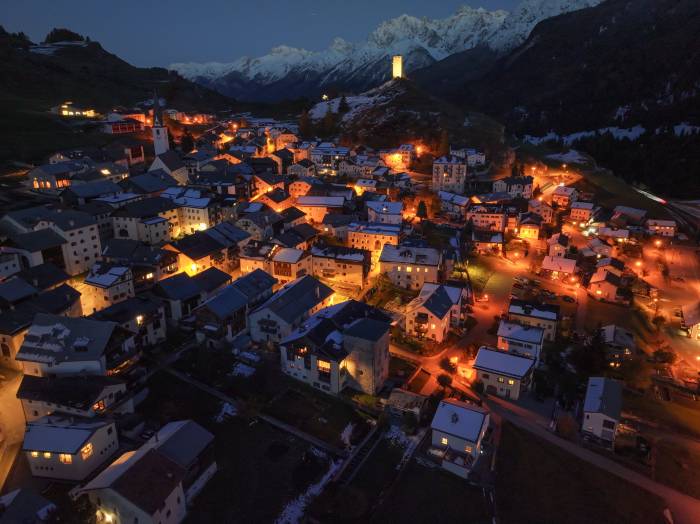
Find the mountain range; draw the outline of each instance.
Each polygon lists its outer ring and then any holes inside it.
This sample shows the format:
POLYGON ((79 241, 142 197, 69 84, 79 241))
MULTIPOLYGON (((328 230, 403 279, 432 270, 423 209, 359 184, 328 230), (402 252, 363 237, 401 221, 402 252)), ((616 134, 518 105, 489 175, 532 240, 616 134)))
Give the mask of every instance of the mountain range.
POLYGON ((511 13, 501 10, 491 11, 481 8, 461 7, 452 16, 442 19, 419 18, 405 14, 385 22, 375 29, 364 42, 352 43, 337 37, 324 51, 311 51, 283 45, 273 48, 269 54, 259 57, 242 57, 230 63, 177 63, 169 66, 184 77, 239 100, 258 101, 277 101, 284 98, 315 97, 327 90, 339 89, 360 92, 377 86, 390 78, 391 70, 390 56, 398 54, 403 55, 404 71, 408 73, 425 68, 456 53, 484 47, 499 56, 519 46, 537 23, 550 17, 599 4, 601 0, 524 0, 511 13))

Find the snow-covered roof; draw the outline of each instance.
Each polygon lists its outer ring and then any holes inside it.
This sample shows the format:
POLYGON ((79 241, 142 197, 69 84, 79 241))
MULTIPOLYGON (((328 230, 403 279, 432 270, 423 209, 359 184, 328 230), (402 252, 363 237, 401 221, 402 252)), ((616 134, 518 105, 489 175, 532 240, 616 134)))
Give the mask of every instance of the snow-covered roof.
POLYGON ((128 267, 120 266, 114 266, 105 264, 95 263, 92 267, 89 274, 85 279, 85 283, 96 287, 107 288, 113 286, 121 281, 128 274, 130 270, 128 267))
POLYGON ((488 371, 518 379, 525 377, 534 365, 534 361, 532 359, 496 349, 483 346, 478 351, 473 367, 478 370, 483 371, 488 371))
POLYGON ((403 263, 432 266, 438 266, 442 258, 441 252, 436 249, 427 247, 400 246, 396 246, 389 244, 384 244, 380 256, 380 262, 389 263, 403 263))
POLYGON ((297 263, 304 257, 306 252, 304 250, 291 248, 281 248, 276 251, 272 259, 274 262, 293 263, 297 263))
POLYGON ((450 203, 454 205, 460 206, 467 206, 469 203, 469 198, 463 195, 460 195, 444 191, 439 191, 438 196, 441 201, 450 203))
POLYGON ((555 271, 568 274, 576 272, 577 262, 575 259, 568 259, 563 257, 545 256, 541 264, 542 269, 550 271, 555 271))
POLYGON ((572 195, 576 192, 576 188, 569 186, 559 186, 554 190, 553 195, 570 197, 572 195))
POLYGON ((47 416, 34 421, 27 424, 23 446, 23 450, 30 451, 73 454, 77 453, 97 430, 111 423, 111 421, 100 419, 79 419, 47 416))
POLYGON ((386 202, 368 201, 366 204, 367 208, 372 210, 376 213, 383 214, 389 214, 398 215, 402 214, 403 208, 403 202, 386 202))
POLYGON ((344 197, 324 196, 300 196, 297 200, 296 207, 342 207, 345 201, 344 197))
POLYGON ((544 337, 544 329, 537 327, 524 325, 504 320, 501 320, 498 329, 497 336, 508 339, 537 344, 542 344, 544 337))
POLYGON ((512 299, 509 305, 508 313, 511 314, 530 317, 556 321, 559 317, 559 313, 560 309, 558 305, 546 304, 538 304, 518 299, 512 299))
POLYGON ((484 427, 488 422, 488 412, 484 409, 474 405, 452 399, 441 400, 431 424, 431 428, 463 439, 472 442, 476 443, 484 427))
POLYGON ((578 201, 571 204, 571 209, 581 209, 592 210, 594 206, 594 204, 590 202, 589 202, 578 201))

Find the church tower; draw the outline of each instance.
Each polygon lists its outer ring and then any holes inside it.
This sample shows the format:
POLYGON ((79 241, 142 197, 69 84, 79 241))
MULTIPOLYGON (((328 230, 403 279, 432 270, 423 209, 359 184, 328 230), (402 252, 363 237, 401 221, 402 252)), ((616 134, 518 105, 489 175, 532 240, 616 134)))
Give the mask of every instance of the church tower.
POLYGON ((153 119, 152 132, 155 155, 158 156, 168 151, 169 149, 168 130, 162 123, 162 118, 159 99, 156 93, 154 91, 153 108, 153 119))
POLYGON ((402 55, 395 55, 392 59, 392 78, 403 78, 402 65, 402 55))

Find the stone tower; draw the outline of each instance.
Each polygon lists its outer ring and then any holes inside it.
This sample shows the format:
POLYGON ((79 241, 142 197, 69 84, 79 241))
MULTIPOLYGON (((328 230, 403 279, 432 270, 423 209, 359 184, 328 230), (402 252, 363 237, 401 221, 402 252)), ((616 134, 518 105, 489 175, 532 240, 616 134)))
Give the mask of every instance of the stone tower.
POLYGON ((154 91, 153 108, 153 121, 152 132, 155 156, 157 156, 168 151, 169 149, 168 130, 162 123, 162 118, 159 99, 156 93, 154 91))
POLYGON ((402 67, 402 55, 394 55, 392 61, 392 78, 403 78, 402 67))

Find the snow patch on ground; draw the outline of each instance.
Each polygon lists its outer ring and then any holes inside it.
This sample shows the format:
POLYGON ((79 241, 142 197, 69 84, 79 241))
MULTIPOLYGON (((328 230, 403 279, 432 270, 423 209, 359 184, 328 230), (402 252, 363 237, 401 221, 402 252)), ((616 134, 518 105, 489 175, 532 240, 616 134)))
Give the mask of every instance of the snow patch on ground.
POLYGON ((629 139, 633 141, 636 140, 646 132, 646 129, 639 124, 630 128, 609 127, 601 128, 597 130, 582 131, 566 135, 560 135, 551 131, 543 136, 524 135, 523 140, 534 145, 539 145, 551 141, 561 141, 566 145, 570 145, 579 139, 591 137, 608 133, 612 135, 617 140, 629 139))
POLYGON ((356 425, 352 423, 348 423, 341 433, 340 437, 345 446, 348 448, 352 447, 350 440, 352 434, 355 426, 356 425))
POLYGON ((567 163, 586 163, 588 159, 585 155, 576 150, 570 150, 565 153, 551 154, 546 156, 549 159, 556 160, 567 163))
POLYGON ((317 457, 325 460, 327 457, 327 453, 324 451, 316 447, 311 446, 310 450, 311 454, 312 454, 317 457))
MULTIPOLYGON (((341 122, 351 121, 359 114, 374 106, 378 105, 386 101, 389 98, 384 96, 359 95, 346 97, 346 101, 348 105, 349 109, 342 117, 341 122)), ((329 111, 337 113, 339 109, 341 98, 334 98, 334 99, 317 103, 309 112, 310 118, 315 121, 323 119, 329 111)))
POLYGON ((331 462, 329 469, 317 483, 311 486, 302 494, 286 506, 275 522, 277 524, 295 524, 301 522, 305 511, 309 503, 322 492, 325 486, 336 473, 342 464, 342 461, 331 462))
POLYGON ((240 362, 235 364, 233 368, 231 373, 233 376, 237 376, 250 377, 255 373, 256 369, 253 367, 240 362))
POLYGON ((233 417, 237 415, 237 408, 233 405, 226 402, 221 402, 221 408, 218 414, 214 418, 215 422, 220 423, 224 422, 227 419, 233 417))
POLYGON ((676 136, 683 136, 695 134, 700 133, 700 126, 691 125, 686 122, 682 122, 682 123, 675 125, 673 129, 676 136))

